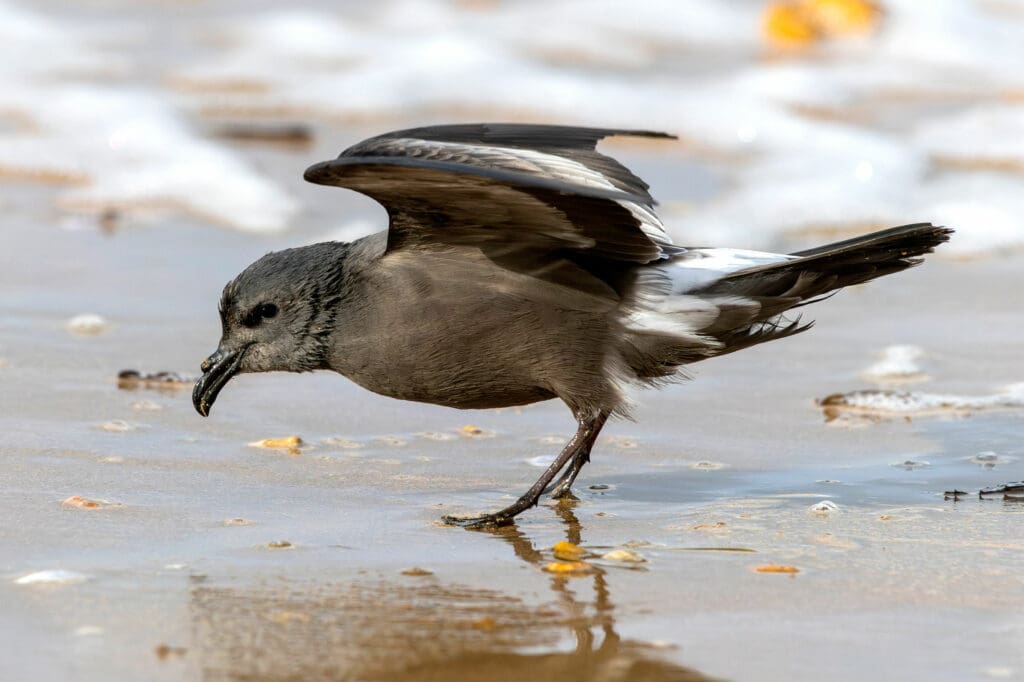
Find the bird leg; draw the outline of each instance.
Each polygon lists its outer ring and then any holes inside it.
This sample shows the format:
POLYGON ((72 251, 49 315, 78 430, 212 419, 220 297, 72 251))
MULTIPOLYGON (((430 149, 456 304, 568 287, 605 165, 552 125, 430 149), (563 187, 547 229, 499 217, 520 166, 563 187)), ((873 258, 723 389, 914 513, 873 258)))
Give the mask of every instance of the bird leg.
POLYGON ((587 447, 579 449, 570 461, 568 466, 556 482, 551 485, 550 493, 552 498, 559 499, 571 496, 571 487, 583 466, 590 461, 590 453, 598 433, 608 418, 606 414, 601 414, 595 421, 595 432, 587 447))
POLYGON ((567 489, 584 463, 588 461, 590 451, 608 415, 603 413, 588 419, 578 418, 578 430, 552 463, 526 493, 509 506, 496 512, 474 517, 460 517, 444 516, 442 522, 472 528, 506 525, 512 523, 515 516, 537 504, 541 495, 557 474, 572 460, 576 470, 568 481, 567 489))
POLYGON ((573 457, 565 471, 561 475, 558 480, 553 483, 550 489, 550 496, 554 499, 560 499, 572 496, 571 487, 584 464, 589 463, 589 452, 581 452, 573 457))

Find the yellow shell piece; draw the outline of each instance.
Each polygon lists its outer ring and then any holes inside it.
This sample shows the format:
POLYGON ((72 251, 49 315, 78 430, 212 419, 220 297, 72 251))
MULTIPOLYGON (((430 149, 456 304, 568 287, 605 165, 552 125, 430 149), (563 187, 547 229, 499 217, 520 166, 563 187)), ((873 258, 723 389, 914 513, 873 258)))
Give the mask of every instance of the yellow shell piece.
POLYGON ((69 508, 89 509, 94 510, 122 506, 121 504, 102 499, 91 499, 75 495, 62 500, 62 506, 69 508))
POLYGON ((801 4, 813 17, 816 24, 823 33, 830 36, 861 34, 869 32, 875 28, 881 13, 879 7, 873 3, 863 0, 802 0, 801 4))
POLYGON ((272 448, 292 449, 300 447, 303 443, 302 439, 295 435, 285 437, 265 439, 248 444, 253 447, 272 448))
POLYGON ((781 47, 800 47, 812 44, 819 39, 818 31, 811 16, 800 4, 786 3, 772 3, 766 10, 763 22, 763 31, 768 42, 781 47))
POLYGON ((795 574, 800 571, 797 567, 789 565, 766 564, 755 567, 754 571, 761 573, 795 574))
POLYGON ((555 558, 565 561, 574 562, 579 561, 585 555, 585 551, 580 547, 572 543, 565 541, 560 541, 554 545, 552 549, 555 558))
POLYGON ((765 11, 763 22, 763 32, 769 43, 786 48, 800 48, 831 38, 869 33, 875 29, 881 18, 881 11, 878 5, 868 0, 791 0, 769 4, 765 11))
POLYGON ((583 575, 593 571, 593 566, 587 562, 577 561, 558 561, 547 564, 544 568, 545 571, 557 574, 570 575, 583 575))

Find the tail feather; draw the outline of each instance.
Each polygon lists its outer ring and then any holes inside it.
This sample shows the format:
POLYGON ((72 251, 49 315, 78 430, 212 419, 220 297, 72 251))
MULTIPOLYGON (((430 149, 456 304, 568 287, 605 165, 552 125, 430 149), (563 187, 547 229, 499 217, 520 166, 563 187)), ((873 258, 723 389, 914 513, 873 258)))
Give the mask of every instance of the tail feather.
POLYGON ((823 300, 840 289, 913 267, 922 261, 921 257, 948 240, 953 230, 923 222, 890 229, 786 255, 718 249, 693 249, 669 265, 679 267, 679 271, 654 270, 646 288, 656 292, 660 284, 664 289, 659 296, 650 296, 653 303, 632 321, 651 319, 658 324, 631 325, 623 357, 639 379, 655 382, 675 376, 679 366, 800 333, 814 324, 785 316, 786 311, 823 300))
POLYGON ((953 230, 923 222, 894 228, 790 254, 791 258, 734 271, 704 286, 697 294, 703 296, 732 296, 757 300, 761 305, 760 314, 741 327, 714 331, 710 334, 721 344, 716 356, 805 331, 812 323, 801 324, 799 317, 792 321, 783 315, 784 311, 818 302, 835 294, 839 289, 907 269, 923 262, 921 257, 948 240, 953 230))
POLYGON ((890 229, 835 243, 791 254, 795 258, 738 270, 707 284, 699 293, 744 296, 798 298, 801 303, 843 287, 861 283, 915 266, 921 262, 920 256, 932 252, 936 246, 947 241, 952 230, 927 223, 920 223, 890 229))

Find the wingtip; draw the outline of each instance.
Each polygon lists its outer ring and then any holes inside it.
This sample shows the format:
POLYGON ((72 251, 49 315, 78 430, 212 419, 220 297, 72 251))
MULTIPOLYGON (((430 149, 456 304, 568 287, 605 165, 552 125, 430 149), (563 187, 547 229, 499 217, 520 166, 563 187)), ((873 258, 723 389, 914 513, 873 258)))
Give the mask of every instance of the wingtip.
POLYGON ((936 246, 943 243, 947 243, 956 230, 942 225, 938 225, 928 222, 930 223, 922 223, 921 226, 930 232, 933 237, 936 246))
POLYGON ((674 134, 662 131, 640 130, 612 130, 605 137, 621 136, 634 137, 643 137, 655 139, 678 140, 678 136, 674 134))
POLYGON ((310 166, 304 171, 303 176, 305 181, 316 184, 330 184, 326 181, 327 171, 330 167, 331 161, 323 161, 310 166))

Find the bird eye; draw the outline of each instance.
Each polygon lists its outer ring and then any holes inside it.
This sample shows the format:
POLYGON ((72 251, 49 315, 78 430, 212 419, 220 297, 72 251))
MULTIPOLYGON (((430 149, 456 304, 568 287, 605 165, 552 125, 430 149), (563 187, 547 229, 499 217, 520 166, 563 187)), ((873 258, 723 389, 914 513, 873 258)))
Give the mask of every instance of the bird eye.
POLYGON ((270 303, 264 303, 258 305, 251 309, 242 322, 246 327, 256 327, 265 319, 269 319, 275 317, 278 313, 278 307, 270 303))

